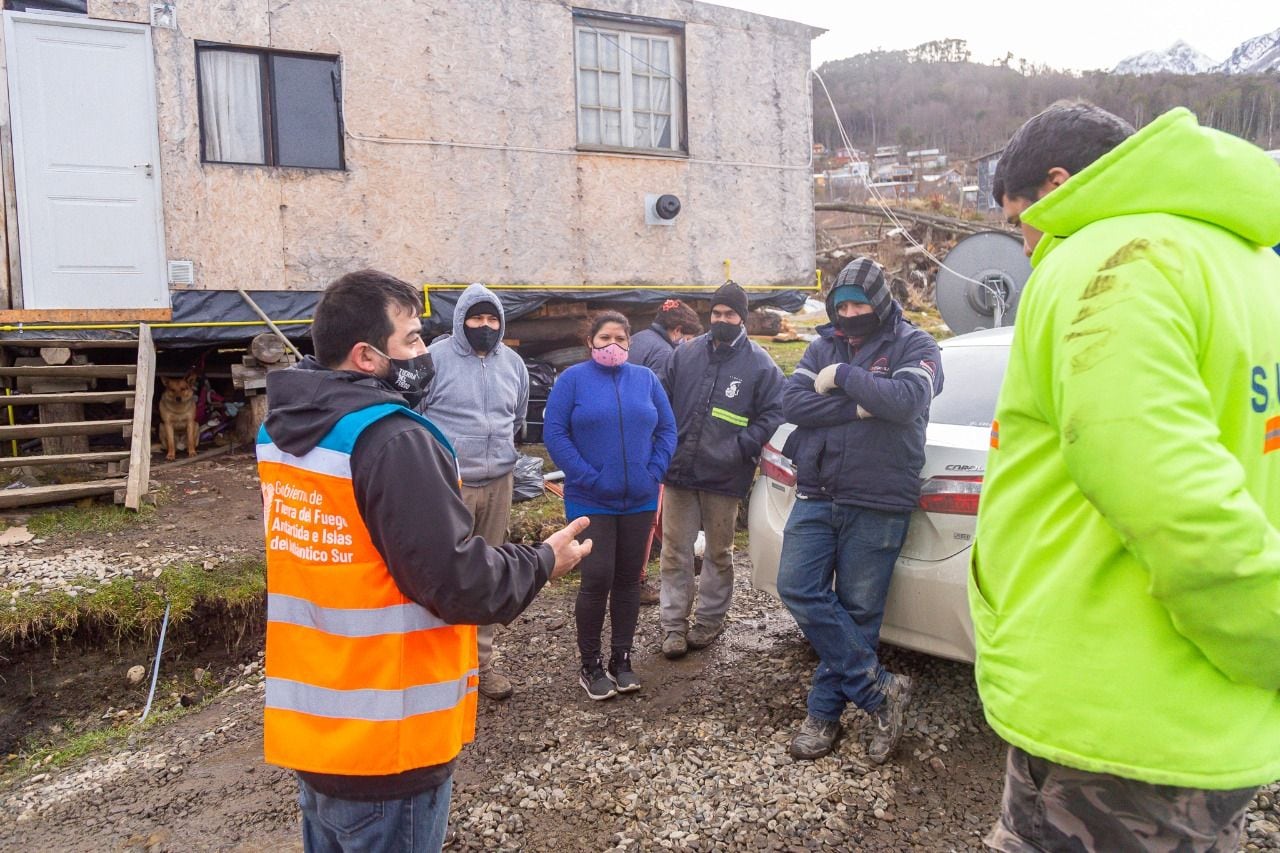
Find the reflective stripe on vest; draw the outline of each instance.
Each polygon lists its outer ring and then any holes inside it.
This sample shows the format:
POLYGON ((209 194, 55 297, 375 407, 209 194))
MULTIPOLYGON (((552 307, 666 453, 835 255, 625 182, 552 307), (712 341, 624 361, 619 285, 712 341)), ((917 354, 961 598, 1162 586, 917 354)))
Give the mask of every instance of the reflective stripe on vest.
POLYGON ((370 537, 356 505, 350 466, 351 454, 363 429, 389 415, 410 416, 434 435, 452 455, 452 448, 431 422, 402 406, 386 403, 345 415, 313 450, 296 456, 275 445, 264 427, 257 446, 267 540, 268 604, 264 738, 267 762, 299 770, 346 775, 387 775, 448 762, 474 737, 477 673, 475 627, 450 625, 401 593, 370 537))
POLYGON ((456 681, 422 685, 402 690, 377 690, 373 689, 335 690, 278 678, 266 678, 266 703, 270 707, 330 718, 346 718, 370 721, 393 721, 424 714, 447 710, 459 704, 474 688, 468 684, 478 671, 474 669, 456 681))

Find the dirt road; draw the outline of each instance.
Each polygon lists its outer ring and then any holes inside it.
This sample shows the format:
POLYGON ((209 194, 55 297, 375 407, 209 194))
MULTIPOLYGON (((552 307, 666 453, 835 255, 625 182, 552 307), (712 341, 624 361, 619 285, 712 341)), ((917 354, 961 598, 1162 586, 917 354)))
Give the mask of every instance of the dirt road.
MULTIPOLYGON (((814 661, 796 626, 777 602, 747 587, 748 566, 741 555, 735 601, 727 631, 715 646, 675 662, 661 658, 656 608, 643 609, 635 664, 645 686, 640 693, 594 704, 577 685, 571 585, 549 589, 498 640, 503 667, 517 683, 517 694, 505 703, 481 701, 477 741, 465 749, 457 768, 450 849, 550 851, 651 850, 974 850, 997 813, 1003 748, 981 718, 970 667, 889 649, 887 664, 915 676, 919 686, 898 760, 880 769, 863 760, 860 713, 845 714, 846 734, 835 754, 817 762, 793 762, 786 746, 803 713, 803 700, 814 661)), ((232 651, 225 694, 172 723, 141 732, 120 746, 45 772, 12 773, 0 793, 0 850, 268 851, 301 850, 294 785, 288 773, 262 764, 260 638, 248 637, 232 651)), ((185 497, 217 499, 188 510, 204 512, 214 527, 186 539, 201 548, 261 546, 251 465, 242 458, 181 475, 185 497)), ((1275 789, 1261 795, 1250 817, 1250 849, 1280 849, 1275 789)), ((121 537, 133 544, 184 515, 164 506, 149 530, 121 537)), ((110 671, 127 663, 104 649, 94 665, 110 671)))

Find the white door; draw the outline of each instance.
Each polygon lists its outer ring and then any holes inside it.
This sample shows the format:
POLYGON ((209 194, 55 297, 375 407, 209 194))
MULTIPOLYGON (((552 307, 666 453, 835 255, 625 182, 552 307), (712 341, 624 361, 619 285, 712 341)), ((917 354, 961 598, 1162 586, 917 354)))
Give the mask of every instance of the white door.
POLYGON ((24 309, 164 308, 170 305, 165 274, 153 60, 150 29, 143 25, 89 20, 81 17, 6 12, 4 18, 17 199, 24 309))

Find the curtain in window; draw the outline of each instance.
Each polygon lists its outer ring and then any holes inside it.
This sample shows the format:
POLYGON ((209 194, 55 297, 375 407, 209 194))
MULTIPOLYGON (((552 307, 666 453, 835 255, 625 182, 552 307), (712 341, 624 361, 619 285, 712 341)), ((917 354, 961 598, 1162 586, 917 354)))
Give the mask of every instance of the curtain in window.
POLYGON ((231 51, 204 50, 199 53, 201 78, 202 116, 206 160, 220 162, 265 163, 260 57, 255 54, 231 51))
POLYGON ((652 44, 651 60, 653 76, 651 82, 652 107, 654 111, 653 122, 653 148, 672 148, 671 130, 672 96, 673 79, 671 75, 670 44, 667 40, 654 40, 652 44))

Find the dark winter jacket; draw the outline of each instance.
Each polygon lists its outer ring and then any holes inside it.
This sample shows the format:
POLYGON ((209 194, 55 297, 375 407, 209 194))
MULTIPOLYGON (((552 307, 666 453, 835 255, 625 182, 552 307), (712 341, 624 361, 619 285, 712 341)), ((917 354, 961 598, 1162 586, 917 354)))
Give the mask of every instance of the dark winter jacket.
MULTIPOLYGON (((366 427, 354 447, 350 460, 353 491, 360 515, 400 592, 452 624, 508 623, 524 610, 546 583, 555 564, 551 546, 506 545, 494 548, 471 536, 472 516, 461 499, 454 457, 422 425, 409 416, 387 416, 366 427)), ((405 400, 376 378, 364 374, 326 369, 309 356, 298 367, 270 373, 267 380, 269 411, 264 427, 272 442, 287 453, 300 456, 314 449, 344 415, 378 404, 404 404, 405 400)), ((408 797, 440 784, 451 773, 451 764, 417 769, 394 775, 364 777, 300 773, 314 788, 327 795, 360 801, 408 797)))
POLYGON ((629 363, 649 368, 661 380, 665 382, 671 357, 677 347, 670 339, 666 330, 660 324, 656 323, 632 336, 629 357, 629 363))
MULTIPOLYGON (((811 343, 782 392, 786 419, 797 425, 782 451, 796 464, 799 496, 833 500, 837 503, 891 512, 913 511, 919 498, 928 412, 933 397, 943 389, 940 350, 932 337, 906 320, 882 280, 869 282, 867 294, 881 319, 881 327, 856 350, 828 324, 817 328, 819 338, 811 343), (844 381, 826 395, 814 392, 814 382, 820 370, 832 364, 848 364, 838 375, 844 381)), ((837 315, 829 292, 827 299, 828 316, 837 315)))
POLYGON ((747 495, 761 448, 784 419, 781 405, 782 373, 766 352, 747 337, 745 327, 732 344, 715 347, 709 332, 677 348, 672 357, 666 382, 678 426, 678 444, 665 480, 668 485, 740 497, 747 495))
POLYGON ((620 514, 652 509, 656 503, 659 485, 675 448, 675 424, 667 397, 655 375, 648 369, 628 363, 609 369, 589 360, 565 370, 556 381, 546 402, 543 433, 545 445, 553 462, 565 472, 565 504, 620 514))

